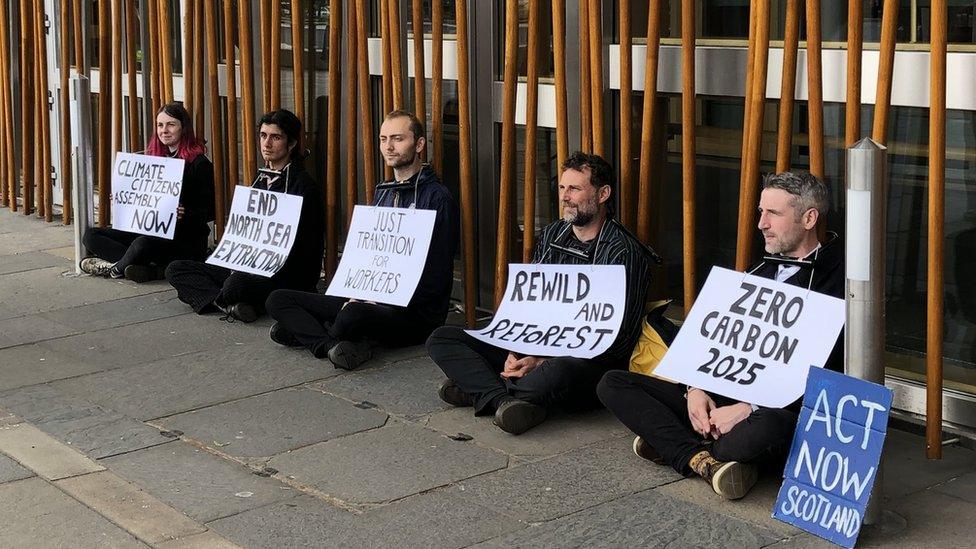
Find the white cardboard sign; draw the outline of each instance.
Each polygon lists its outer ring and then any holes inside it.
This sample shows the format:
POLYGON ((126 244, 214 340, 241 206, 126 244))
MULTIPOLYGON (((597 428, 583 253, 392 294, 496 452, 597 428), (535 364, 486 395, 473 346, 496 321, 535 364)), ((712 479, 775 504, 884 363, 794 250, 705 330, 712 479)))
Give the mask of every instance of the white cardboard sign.
POLYGON ((325 294, 400 306, 408 305, 419 283, 426 261, 436 218, 436 211, 430 210, 366 206, 355 206, 340 264, 325 294))
POLYGON ((233 199, 229 218, 220 242, 206 263, 270 278, 283 267, 296 238, 300 219, 303 197, 237 185, 233 199))
POLYGON ((673 343, 654 373, 661 376, 747 403, 778 408, 787 406, 803 394, 810 366, 823 367, 845 322, 845 301, 803 288, 718 267, 714 267, 673 343))
POLYGON ((112 194, 111 223, 113 228, 124 231, 170 239, 174 238, 185 160, 177 158, 160 157, 119 152, 116 156, 112 177, 112 194))
POLYGON ((491 323, 486 328, 466 331, 469 335, 487 343, 519 354, 544 357, 567 356, 592 359, 607 350, 615 340, 623 319, 626 297, 626 274, 623 265, 586 265, 510 264, 504 297, 491 323))

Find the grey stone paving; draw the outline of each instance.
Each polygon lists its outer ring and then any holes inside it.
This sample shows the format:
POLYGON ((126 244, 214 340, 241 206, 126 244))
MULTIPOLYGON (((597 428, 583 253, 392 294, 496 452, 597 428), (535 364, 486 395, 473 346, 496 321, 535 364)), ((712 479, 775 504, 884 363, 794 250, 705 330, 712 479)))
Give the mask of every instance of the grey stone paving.
POLYGON ((71 262, 51 254, 43 252, 28 252, 23 254, 4 256, 4 261, 0 268, 0 275, 34 270, 52 267, 60 267, 66 270, 71 268, 71 262))
POLYGON ((29 470, 23 467, 18 463, 12 459, 4 455, 0 454, 0 484, 23 479, 33 476, 33 473, 29 470))
POLYGON ((76 329, 37 315, 17 317, 0 320, 0 349, 62 337, 77 333, 76 329))
POLYGON ((82 331, 89 332, 182 315, 191 314, 186 306, 177 299, 176 292, 167 285, 163 286, 162 283, 153 283, 159 285, 161 291, 154 293, 88 305, 42 313, 41 317, 82 331))
POLYGON ((415 358, 399 362, 395 362, 384 367, 358 371, 314 384, 315 387, 329 393, 360 401, 364 400, 376 404, 385 410, 396 415, 411 417, 419 417, 449 408, 449 406, 438 398, 437 390, 443 378, 442 372, 428 359, 415 358))
POLYGON ((97 363, 86 362, 69 352, 55 351, 43 343, 16 346, 0 350, 0 391, 83 375, 101 370, 105 367, 97 363))

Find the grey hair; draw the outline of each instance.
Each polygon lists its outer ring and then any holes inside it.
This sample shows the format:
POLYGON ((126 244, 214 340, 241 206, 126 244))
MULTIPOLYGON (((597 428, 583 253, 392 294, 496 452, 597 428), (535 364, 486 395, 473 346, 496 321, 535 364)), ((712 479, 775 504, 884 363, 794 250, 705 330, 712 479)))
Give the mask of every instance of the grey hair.
POLYGON ((799 216, 810 209, 816 209, 821 217, 829 212, 829 195, 827 185, 811 173, 791 172, 780 172, 782 173, 764 175, 762 189, 780 189, 792 195, 791 204, 799 216))

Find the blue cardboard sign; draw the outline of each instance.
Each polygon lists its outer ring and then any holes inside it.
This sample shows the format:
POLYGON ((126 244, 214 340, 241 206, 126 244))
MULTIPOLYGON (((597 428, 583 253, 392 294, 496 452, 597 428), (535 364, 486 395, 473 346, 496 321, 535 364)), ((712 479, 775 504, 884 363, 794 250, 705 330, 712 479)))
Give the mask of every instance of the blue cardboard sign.
POLYGON ((811 368, 790 454, 784 472, 784 481, 775 504, 773 517, 842 546, 852 548, 856 542, 874 483, 883 447, 892 399, 891 389, 821 368, 811 368))

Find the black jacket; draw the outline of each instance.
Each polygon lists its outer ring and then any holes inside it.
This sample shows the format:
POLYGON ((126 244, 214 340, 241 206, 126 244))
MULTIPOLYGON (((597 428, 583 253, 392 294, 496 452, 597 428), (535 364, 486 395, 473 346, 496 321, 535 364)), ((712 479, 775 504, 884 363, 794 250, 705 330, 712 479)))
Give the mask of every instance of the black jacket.
POLYGON ((215 219, 215 193, 213 164, 205 155, 200 154, 192 161, 185 163, 180 197, 180 203, 184 208, 183 217, 176 222, 174 240, 183 243, 199 239, 205 249, 210 231, 209 223, 215 219))
POLYGON ((377 186, 372 206, 414 208, 436 211, 436 215, 432 238, 425 264, 419 283, 407 309, 432 326, 440 326, 444 324, 448 311, 453 283, 454 259, 458 247, 460 226, 458 204, 431 167, 424 165, 419 173, 405 183, 387 182, 377 186))

